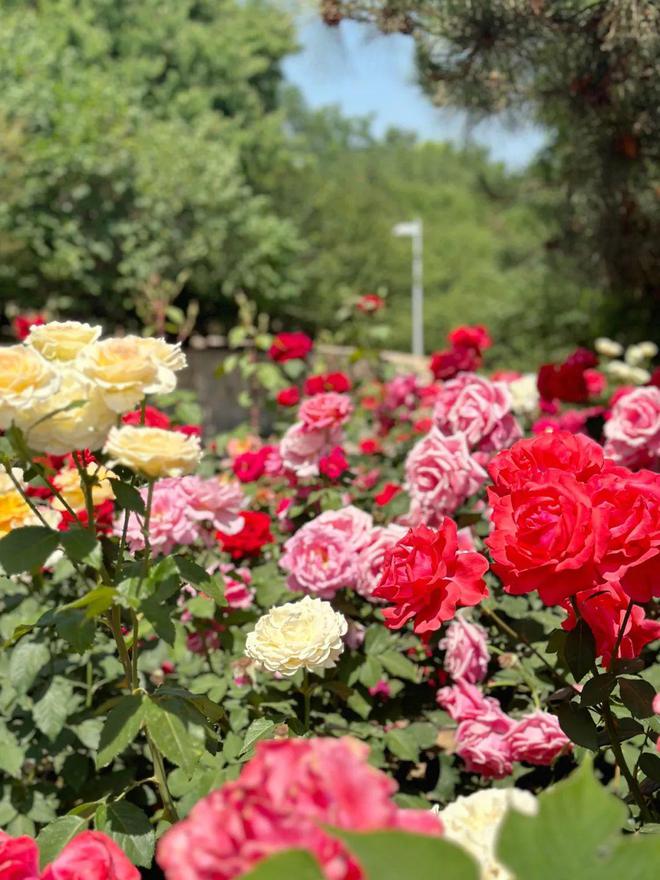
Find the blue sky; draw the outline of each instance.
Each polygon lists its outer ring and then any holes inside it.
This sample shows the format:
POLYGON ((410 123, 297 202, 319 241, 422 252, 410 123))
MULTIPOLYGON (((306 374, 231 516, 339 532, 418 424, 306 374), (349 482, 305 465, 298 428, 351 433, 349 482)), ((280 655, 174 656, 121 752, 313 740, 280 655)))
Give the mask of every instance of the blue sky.
POLYGON ((288 80, 300 88, 310 106, 314 108, 337 103, 346 115, 372 115, 374 132, 381 133, 391 126, 413 130, 423 139, 462 142, 467 138, 489 147, 492 157, 514 168, 524 166, 543 143, 543 133, 531 125, 510 130, 502 123, 491 121, 475 126, 469 126, 464 115, 456 111, 440 110, 434 107, 415 82, 413 43, 410 37, 399 35, 384 36, 369 26, 352 22, 344 22, 337 28, 327 28, 315 14, 305 14, 298 17, 301 52, 286 59, 284 67, 288 80))

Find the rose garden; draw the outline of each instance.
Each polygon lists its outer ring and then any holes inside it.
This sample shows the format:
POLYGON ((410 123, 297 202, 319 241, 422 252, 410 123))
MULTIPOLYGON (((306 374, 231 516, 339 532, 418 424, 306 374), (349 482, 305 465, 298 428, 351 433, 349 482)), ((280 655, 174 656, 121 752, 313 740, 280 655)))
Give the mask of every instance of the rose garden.
POLYGON ((347 880, 585 877, 652 877, 660 854, 659 820, 660 647, 660 392, 652 342, 623 347, 605 338, 531 374, 486 369, 491 337, 483 326, 459 326, 419 374, 395 372, 376 357, 331 372, 309 337, 296 331, 258 339, 275 426, 266 439, 244 426, 209 444, 178 414, 175 387, 187 360, 179 346, 154 337, 105 337, 91 324, 54 321, 23 326, 24 341, 0 348, 1 459, 0 496, 2 771, 0 876, 14 880, 123 880, 164 875, 167 880, 231 880, 236 877, 347 880))

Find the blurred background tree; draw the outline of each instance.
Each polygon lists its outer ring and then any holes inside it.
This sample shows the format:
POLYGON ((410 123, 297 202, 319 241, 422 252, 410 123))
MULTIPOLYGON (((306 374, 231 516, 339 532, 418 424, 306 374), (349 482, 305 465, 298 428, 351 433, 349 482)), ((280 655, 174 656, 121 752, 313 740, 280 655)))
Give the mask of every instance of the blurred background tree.
POLYGON ((327 24, 337 26, 345 16, 372 22, 387 33, 411 34, 416 42, 420 81, 436 103, 465 108, 477 117, 508 111, 533 118, 551 132, 550 143, 533 171, 547 191, 546 209, 554 219, 555 233, 547 242, 549 263, 570 259, 573 277, 608 289, 603 318, 612 328, 624 323, 633 331, 658 325, 660 318, 660 57, 660 4, 653 0, 445 0, 321 0, 321 10, 327 24))

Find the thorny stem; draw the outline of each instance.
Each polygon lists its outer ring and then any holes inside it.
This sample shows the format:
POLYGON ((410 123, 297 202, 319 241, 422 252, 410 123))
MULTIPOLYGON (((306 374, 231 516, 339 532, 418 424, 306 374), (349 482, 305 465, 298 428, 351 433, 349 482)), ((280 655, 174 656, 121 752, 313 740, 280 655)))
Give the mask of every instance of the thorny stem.
POLYGON ((612 653, 609 666, 609 671, 612 671, 617 660, 620 648, 634 605, 632 598, 628 604, 624 617, 618 632, 612 653))

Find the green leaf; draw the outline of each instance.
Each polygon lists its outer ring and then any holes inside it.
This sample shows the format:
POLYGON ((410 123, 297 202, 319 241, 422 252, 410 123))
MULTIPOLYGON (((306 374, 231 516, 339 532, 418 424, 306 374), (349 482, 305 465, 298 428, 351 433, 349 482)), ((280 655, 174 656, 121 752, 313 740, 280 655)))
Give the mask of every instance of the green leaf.
POLYGON ((94 621, 87 619, 84 613, 77 609, 67 609, 56 614, 54 622, 58 635, 70 645, 74 652, 82 654, 92 646, 96 631, 96 627, 94 621))
POLYGON ((6 726, 3 722, 0 722, 0 770, 12 777, 17 779, 21 777, 21 772, 25 757, 25 752, 12 732, 6 726))
POLYGON ((414 877, 414 880, 479 880, 479 870, 473 859, 458 846, 440 838, 394 830, 363 833, 350 832, 332 828, 330 833, 344 841, 350 850, 358 859, 366 874, 366 880, 401 880, 414 877))
POLYGON ((413 662, 403 655, 395 651, 389 651, 378 656, 379 660, 388 672, 394 676, 414 682, 419 681, 419 669, 413 662))
POLYGON ((385 743, 388 749, 396 756, 404 760, 416 761, 419 756, 419 747, 415 733, 405 728, 400 729, 394 728, 385 734, 385 743))
POLYGON ((89 530, 78 527, 74 527, 60 533, 60 542, 67 556, 75 561, 81 561, 88 557, 98 546, 98 542, 95 533, 89 530))
POLYGON ((627 811, 623 803, 604 789, 594 778, 591 762, 587 759, 573 775, 540 795, 538 816, 528 816, 511 810, 505 818, 499 834, 498 858, 516 877, 527 880, 619 880, 623 877, 650 880, 657 876, 657 867, 660 856, 660 836, 624 836, 620 833, 627 817, 627 811))
POLYGON ((121 509, 144 515, 146 511, 145 503, 139 491, 129 484, 113 478, 110 482, 114 494, 116 506, 121 509))
POLYGON ((64 847, 78 834, 87 828, 87 820, 78 816, 67 815, 58 818, 42 829, 37 838, 40 857, 40 864, 42 869, 56 858, 64 847))
MULTIPOLYGON (((178 698, 157 700, 149 698, 146 702, 145 722, 150 736, 156 746, 168 760, 180 767, 190 776, 204 750, 204 728, 194 721, 193 710, 186 702, 178 698)), ((201 715, 198 720, 203 721, 201 715)))
POLYGON ((69 680, 62 677, 54 677, 40 700, 34 704, 32 711, 34 721, 37 728, 51 740, 55 739, 62 730, 68 716, 72 710, 73 685, 69 680))
POLYGON ((580 704, 585 707, 596 705, 607 699, 616 685, 616 677, 608 672, 606 672, 588 680, 585 684, 580 695, 580 704))
POLYGON ((648 682, 642 679, 619 678, 619 692, 623 703, 635 718, 646 718, 651 717, 655 714, 652 705, 656 692, 654 687, 648 682))
POLYGON ((210 597, 220 606, 226 606, 227 602, 224 596, 224 591, 217 578, 207 572, 204 568, 184 557, 176 557, 175 558, 176 565, 182 578, 189 583, 199 587, 204 593, 210 597))
POLYGON ((26 526, 12 531, 0 540, 0 564, 8 575, 40 569, 52 553, 57 549, 60 539, 60 533, 49 528, 41 526, 26 526))
POLYGON ((100 806, 97 810, 95 816, 95 824, 96 828, 109 836, 123 851, 131 862, 136 865, 148 868, 152 863, 155 846, 155 833, 145 813, 137 807, 126 800, 100 806))
POLYGON ((250 750, 254 745, 258 741, 269 738, 269 735, 275 727, 274 721, 264 718, 258 718, 253 721, 246 732, 240 755, 244 754, 250 750))
POLYGON ((586 748, 593 750, 598 749, 598 732, 595 724, 588 709, 580 707, 574 702, 569 702, 558 705, 557 716, 562 730, 573 742, 586 748))
POLYGON ((592 669, 596 655, 596 648, 594 636, 585 621, 580 619, 574 629, 570 631, 566 639, 564 653, 567 664, 576 681, 579 682, 592 669))
POLYGON ((21 641, 12 649, 9 664, 9 680, 19 693, 27 693, 34 683, 40 671, 50 661, 50 652, 45 644, 25 641, 21 641))
POLYGON ((660 783, 660 757, 658 754, 648 753, 643 753, 639 760, 639 766, 641 770, 648 778, 660 783))
POLYGON ((145 716, 143 696, 137 694, 122 697, 120 701, 110 711, 101 732, 98 754, 96 758, 96 768, 100 769, 106 766, 131 743, 137 737, 145 716))
POLYGON ((114 587, 106 586, 101 586, 90 591, 80 598, 69 603, 62 608, 67 609, 85 609, 86 617, 90 619, 97 617, 109 609, 113 604, 117 591, 114 587))

